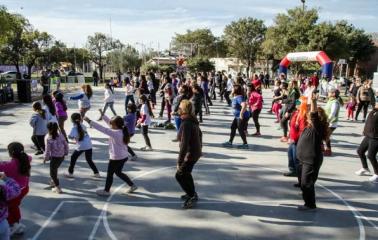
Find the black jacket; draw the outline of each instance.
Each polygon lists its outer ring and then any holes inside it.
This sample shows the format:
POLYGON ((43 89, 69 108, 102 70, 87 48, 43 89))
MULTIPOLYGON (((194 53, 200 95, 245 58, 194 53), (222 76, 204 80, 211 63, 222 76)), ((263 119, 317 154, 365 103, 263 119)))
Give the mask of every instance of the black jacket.
POLYGON ((369 114, 366 120, 365 126, 363 132, 364 136, 371 138, 378 138, 378 109, 374 108, 369 114))
POLYGON ((296 150, 297 158, 301 163, 314 164, 318 164, 322 160, 323 154, 321 150, 321 147, 323 136, 319 117, 317 112, 310 112, 310 116, 313 126, 305 128, 300 137, 297 144, 296 150))
POLYGON ((180 165, 184 162, 196 162, 201 157, 202 153, 202 133, 200 129, 198 120, 194 117, 183 118, 178 135, 178 139, 180 142, 180 149, 178 159, 178 164, 180 165))

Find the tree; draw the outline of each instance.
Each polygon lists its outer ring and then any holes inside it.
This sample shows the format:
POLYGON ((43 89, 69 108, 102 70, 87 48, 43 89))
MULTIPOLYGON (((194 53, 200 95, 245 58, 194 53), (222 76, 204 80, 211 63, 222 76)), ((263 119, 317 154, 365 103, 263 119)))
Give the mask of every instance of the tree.
POLYGON ((203 56, 212 57, 216 56, 216 44, 217 38, 213 34, 210 29, 206 28, 202 29, 197 29, 193 31, 189 30, 184 34, 178 34, 176 33, 173 39, 172 44, 176 50, 185 49, 189 49, 192 51, 192 55, 199 55, 203 56))
POLYGON ((0 46, 5 43, 7 37, 10 32, 11 32, 12 28, 11 18, 12 16, 7 10, 4 6, 0 6, 0 33, 1 31, 0 38, 0 46))
POLYGON ((11 27, 11 29, 6 37, 6 41, 0 50, 0 54, 3 61, 8 63, 14 65, 18 74, 17 78, 21 78, 20 68, 19 66, 22 60, 22 57, 24 53, 25 47, 25 42, 24 33, 30 30, 31 26, 27 20, 23 16, 16 14, 11 14, 8 19, 11 27))
POLYGON ((24 60, 26 65, 28 69, 28 75, 31 76, 31 72, 32 68, 36 63, 38 59, 43 57, 46 53, 52 41, 52 36, 50 35, 46 32, 40 32, 37 30, 34 30, 30 31, 25 31, 22 38, 24 43, 23 46, 24 47, 23 54, 24 60))
POLYGON ((39 66, 43 66, 47 68, 49 67, 53 67, 57 65, 60 65, 61 62, 67 61, 68 56, 67 51, 68 50, 66 46, 63 42, 56 40, 51 43, 51 44, 48 49, 45 50, 43 55, 36 61, 39 66))
POLYGON ((111 38, 102 33, 95 33, 95 35, 93 36, 88 36, 87 43, 87 47, 90 53, 90 57, 93 62, 98 66, 100 74, 100 78, 103 79, 103 69, 105 65, 106 54, 110 51, 117 48, 121 48, 122 44, 119 40, 115 40, 115 41, 111 38))
POLYGON ((215 69, 214 64, 206 57, 202 57, 198 56, 200 57, 196 57, 188 59, 187 64, 187 68, 192 72, 207 72, 211 71, 215 69))
POLYGON ((117 71, 125 72, 131 69, 136 69, 140 68, 141 64, 141 59, 139 58, 139 54, 137 50, 132 46, 130 45, 126 45, 128 46, 121 48, 123 49, 118 49, 114 50, 108 54, 107 58, 109 63, 115 71, 119 72, 117 71))
POLYGON ((278 14, 274 21, 274 25, 268 28, 266 33, 265 40, 263 44, 263 50, 266 55, 272 55, 276 59, 282 59, 288 52, 307 51, 312 50, 310 44, 314 31, 315 33, 316 23, 318 19, 318 12, 316 9, 312 9, 303 11, 303 9, 299 7, 293 9, 289 9, 286 14, 278 14))
POLYGON ((231 55, 236 57, 247 62, 247 74, 249 77, 249 71, 251 67, 253 68, 262 44, 266 30, 266 26, 264 25, 263 21, 248 17, 249 18, 242 18, 227 25, 224 31, 224 38, 226 42, 229 47, 229 51, 231 55))

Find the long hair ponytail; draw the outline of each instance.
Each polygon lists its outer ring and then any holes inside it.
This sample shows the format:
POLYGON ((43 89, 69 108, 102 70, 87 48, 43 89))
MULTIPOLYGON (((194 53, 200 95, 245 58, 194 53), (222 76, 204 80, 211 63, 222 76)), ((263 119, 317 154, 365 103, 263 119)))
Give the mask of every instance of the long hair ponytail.
POLYGON ((19 163, 19 167, 18 171, 21 175, 29 177, 30 175, 30 171, 31 167, 28 155, 24 152, 24 147, 21 143, 17 142, 13 142, 9 144, 7 148, 8 148, 9 155, 13 158, 17 159, 19 163))
POLYGON ((152 109, 151 104, 148 98, 144 95, 143 94, 140 98, 144 104, 146 104, 148 108, 149 115, 153 118, 154 118, 154 115, 152 109))
POLYGON ((123 133, 123 141, 125 145, 128 145, 130 141, 130 137, 127 126, 125 126, 123 118, 119 116, 115 116, 117 117, 112 118, 110 122, 110 124, 115 125, 117 129, 121 129, 123 133))
POLYGON ((82 141, 83 140, 85 136, 85 132, 81 124, 81 115, 78 113, 73 113, 71 116, 71 120, 77 128, 79 139, 78 137, 78 141, 82 141))
POLYGON ((44 103, 48 108, 51 115, 54 116, 56 115, 56 109, 52 100, 52 99, 51 95, 47 94, 43 96, 43 101, 44 103))

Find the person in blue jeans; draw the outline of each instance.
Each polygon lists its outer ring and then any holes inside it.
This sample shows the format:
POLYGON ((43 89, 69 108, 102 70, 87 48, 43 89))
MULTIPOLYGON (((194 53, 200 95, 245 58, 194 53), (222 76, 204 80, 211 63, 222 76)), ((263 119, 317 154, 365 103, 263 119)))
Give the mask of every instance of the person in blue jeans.
POLYGON ((239 85, 235 85, 234 84, 232 93, 234 97, 233 96, 232 102, 232 106, 234 117, 234 119, 231 125, 231 130, 230 137, 229 141, 225 142, 223 145, 227 147, 231 147, 233 143, 234 138, 236 134, 236 130, 238 129, 239 134, 242 139, 243 143, 239 148, 246 149, 250 148, 249 147, 247 141, 246 134, 245 130, 248 123, 249 117, 249 113, 247 110, 247 104, 245 99, 244 92, 243 88, 239 85))

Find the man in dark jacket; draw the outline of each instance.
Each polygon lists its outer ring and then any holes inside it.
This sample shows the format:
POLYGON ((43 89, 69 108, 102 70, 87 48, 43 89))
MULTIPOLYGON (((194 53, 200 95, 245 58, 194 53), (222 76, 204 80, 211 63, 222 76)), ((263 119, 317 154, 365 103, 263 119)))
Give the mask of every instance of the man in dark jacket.
POLYGON ((374 175, 369 179, 371 182, 378 183, 378 164, 376 156, 378 151, 378 103, 376 100, 375 108, 371 111, 366 120, 366 121, 363 133, 365 137, 362 141, 357 151, 362 163, 362 169, 361 169, 355 173, 360 176, 367 175, 371 175, 368 166, 367 161, 367 157, 370 161, 374 171, 374 175), (368 153, 366 159, 366 152, 368 153))
POLYGON ((179 153, 177 166, 176 179, 186 194, 180 198, 185 201, 182 208, 188 209, 193 207, 198 200, 198 196, 195 189, 193 178, 191 173, 194 166, 201 156, 202 154, 202 133, 199 127, 199 123, 194 114, 194 109, 192 103, 188 100, 182 100, 180 104, 180 114, 182 121, 179 131, 178 136, 180 143, 180 149, 179 153))

